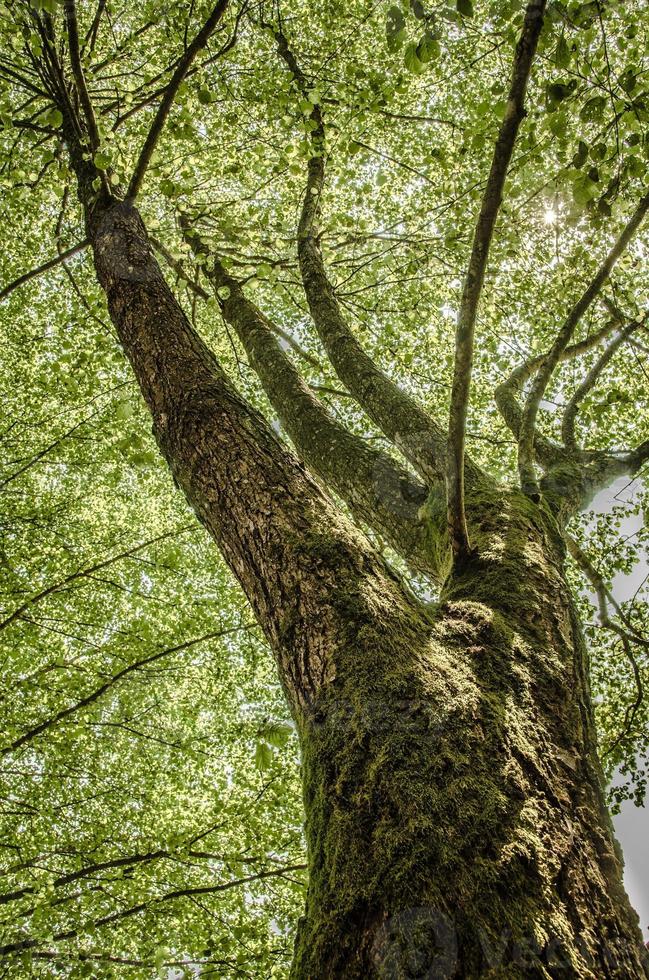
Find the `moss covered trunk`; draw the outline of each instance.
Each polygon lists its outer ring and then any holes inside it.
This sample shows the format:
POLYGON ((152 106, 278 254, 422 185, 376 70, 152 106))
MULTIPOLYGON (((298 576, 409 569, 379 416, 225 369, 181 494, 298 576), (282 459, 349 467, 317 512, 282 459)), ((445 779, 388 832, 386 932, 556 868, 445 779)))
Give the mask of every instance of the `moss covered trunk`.
MULTIPOLYGON (((563 543, 553 517, 519 493, 484 490, 468 502, 469 528, 479 556, 449 576, 434 610, 416 599, 254 410, 240 397, 181 309, 154 260, 140 216, 129 202, 105 201, 87 215, 98 279, 105 290, 110 313, 152 416, 154 433, 177 481, 243 587, 275 653, 277 668, 301 734, 310 875, 307 909, 298 931, 293 977, 300 980, 328 978, 561 977, 641 977, 647 975, 637 920, 622 889, 620 864, 603 799, 590 706, 584 648, 565 581, 563 543)), ((431 523, 430 548, 439 536, 432 527, 440 499, 433 494, 424 519, 431 523)))
POLYGON ((471 516, 481 555, 447 581, 440 603, 427 619, 377 630, 375 623, 358 621, 349 638, 348 657, 338 659, 335 680, 323 688, 302 728, 305 799, 310 866, 309 902, 298 931, 293 980, 328 978, 575 977, 645 977, 648 973, 636 917, 621 884, 621 861, 604 803, 595 746, 583 642, 564 577, 562 542, 551 517, 517 493, 507 497, 473 502, 471 516))

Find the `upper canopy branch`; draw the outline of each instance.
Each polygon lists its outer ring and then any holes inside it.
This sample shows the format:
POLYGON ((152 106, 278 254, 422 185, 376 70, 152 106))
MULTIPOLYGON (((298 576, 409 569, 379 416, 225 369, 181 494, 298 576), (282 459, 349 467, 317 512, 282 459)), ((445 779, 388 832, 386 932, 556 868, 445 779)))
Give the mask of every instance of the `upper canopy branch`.
POLYGON ((533 496, 539 495, 539 488, 534 466, 534 446, 536 423, 539 407, 553 373, 569 343, 576 327, 603 287, 618 259, 626 249, 649 209, 649 191, 642 198, 617 240, 579 300, 574 305, 557 334, 549 352, 544 357, 530 388, 523 410, 519 433, 519 469, 521 484, 524 491, 533 496))
POLYGON ((201 29, 188 46, 179 62, 165 91, 147 136, 140 152, 127 192, 127 198, 134 199, 139 191, 156 146, 176 97, 179 87, 189 70, 196 55, 205 47, 228 6, 228 0, 219 0, 201 29))
POLYGON ((417 571, 435 575, 438 571, 432 559, 427 534, 419 513, 428 496, 427 488, 387 453, 374 448, 335 419, 314 393, 279 344, 276 327, 245 294, 240 283, 209 250, 196 234, 188 233, 187 237, 196 253, 211 257, 204 269, 219 302, 224 319, 232 326, 244 347, 250 362, 285 429, 304 461, 343 499, 357 519, 372 528, 417 571))
POLYGON ((87 86, 81 59, 76 8, 76 0, 66 0, 64 5, 69 45, 70 61, 90 141, 90 148, 93 153, 98 148, 100 141, 94 110, 87 86))
MULTIPOLYGON (((421 406, 392 382, 368 355, 355 338, 343 315, 333 286, 329 278, 320 246, 318 224, 321 217, 321 201, 325 180, 325 127, 320 103, 315 103, 310 117, 315 126, 311 134, 313 150, 308 166, 307 182, 298 227, 298 255, 302 280, 313 322, 337 375, 367 414, 412 465, 430 483, 439 485, 444 476, 446 448, 444 430, 421 406)), ((279 52, 305 98, 309 92, 309 85, 282 30, 275 32, 279 52)), ((478 481, 482 475, 476 464, 469 464, 472 481, 478 481)))
MULTIPOLYGON (((634 474, 649 456, 649 449, 640 446, 633 450, 619 452, 585 449, 570 445, 561 445, 534 430, 534 459, 545 471, 540 485, 543 491, 551 494, 561 509, 570 514, 586 506, 598 491, 603 489, 620 476, 634 474)), ((521 430, 523 411, 517 396, 522 390, 524 385, 544 364, 545 354, 528 359, 520 364, 496 390, 495 395, 498 407, 504 420, 518 440, 521 430)), ((602 344, 610 335, 620 330, 620 322, 617 316, 586 338, 565 348, 558 362, 570 361, 602 344)), ((567 411, 576 413, 579 405, 619 346, 616 337, 612 351, 607 347, 588 376, 589 380, 582 393, 578 393, 574 406, 568 403, 567 411)), ((620 342, 630 339, 634 331, 643 324, 635 322, 622 332, 620 342)))
POLYGON ((501 204, 504 185, 520 124, 525 115, 524 102, 530 70, 543 24, 545 0, 533 0, 527 7, 522 31, 516 50, 506 110, 496 142, 490 171, 483 196, 461 298, 456 331, 454 368, 449 419, 446 477, 449 530, 453 552, 458 558, 469 553, 469 544, 464 505, 464 487, 466 424, 472 370, 475 323, 495 225, 501 204))
POLYGON ((567 449, 576 450, 575 422, 580 405, 584 399, 595 386, 600 376, 612 359, 616 352, 622 345, 647 319, 648 314, 640 321, 633 321, 623 328, 605 349, 585 377, 572 396, 565 409, 562 424, 562 438, 567 449))

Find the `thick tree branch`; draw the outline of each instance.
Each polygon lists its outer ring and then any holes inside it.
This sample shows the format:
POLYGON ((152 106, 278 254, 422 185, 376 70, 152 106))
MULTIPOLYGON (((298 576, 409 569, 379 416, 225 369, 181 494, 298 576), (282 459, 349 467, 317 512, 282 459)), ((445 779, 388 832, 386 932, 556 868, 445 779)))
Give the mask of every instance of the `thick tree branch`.
POLYGON ((549 351, 545 356, 532 383, 524 406, 519 433, 519 471, 522 490, 534 497, 538 496, 539 488, 534 466, 534 445, 536 422, 540 404, 552 375, 569 343, 578 323, 600 292, 616 262, 626 249, 645 217, 649 208, 649 191, 643 197, 590 284, 568 314, 549 351))
MULTIPOLYGON (((130 201, 96 202, 90 192, 84 202, 98 279, 107 296, 109 311, 153 419, 153 432, 178 484, 240 582, 274 652, 281 679, 298 723, 305 724, 313 703, 335 672, 337 661, 353 648, 348 629, 350 595, 372 623, 376 619, 372 596, 388 594, 395 617, 419 603, 394 576, 376 550, 355 529, 292 452, 280 442, 268 424, 233 387, 215 356, 192 326, 169 287, 155 259, 141 217, 130 201)), ((80 177, 82 195, 86 186, 80 177)))
POLYGON ((455 357, 449 421, 446 478, 449 534, 454 555, 460 559, 467 556, 470 550, 464 507, 464 484, 466 425, 472 369, 475 324, 494 228, 501 204, 504 184, 519 128, 525 114, 524 103, 528 79, 544 19, 545 0, 533 0, 527 7, 522 33, 517 46, 506 108, 496 143, 490 171, 482 201, 461 299, 456 332, 455 357))
MULTIPOLYGON (((427 488, 387 454, 372 447, 333 418, 301 376, 276 339, 277 330, 269 320, 245 295, 238 280, 228 273, 220 261, 212 257, 205 270, 220 303, 224 318, 235 330, 262 385, 289 436, 307 465, 346 502, 356 519, 370 526, 417 571, 438 575, 429 543, 429 535, 420 516, 420 510, 428 496, 427 488)), ((196 252, 210 255, 207 247, 191 234, 189 238, 196 252)))
POLYGON ((629 454, 629 461, 631 468, 631 472, 635 474, 649 459, 649 440, 646 440, 629 454))
POLYGON ((196 55, 205 47, 228 6, 228 0, 219 0, 206 22, 188 47, 175 70, 163 96, 148 134, 143 145, 127 190, 127 199, 135 199, 139 192, 154 151, 174 102, 179 87, 189 70, 196 55))
MULTIPOLYGON (((298 229, 298 255, 302 279, 310 311, 317 331, 338 376, 370 418, 421 475, 430 483, 441 483, 444 477, 445 437, 443 429, 411 398, 387 377, 366 353, 353 335, 342 313, 332 284, 327 274, 318 236, 318 225, 321 215, 321 200, 325 179, 325 138, 323 116, 319 105, 314 105, 310 118, 315 124, 312 136, 313 154, 308 164, 307 182, 298 229)), ((309 85, 283 33, 276 31, 278 51, 306 99, 309 91, 309 85)), ((475 467, 472 474, 479 479, 479 469, 475 467)))

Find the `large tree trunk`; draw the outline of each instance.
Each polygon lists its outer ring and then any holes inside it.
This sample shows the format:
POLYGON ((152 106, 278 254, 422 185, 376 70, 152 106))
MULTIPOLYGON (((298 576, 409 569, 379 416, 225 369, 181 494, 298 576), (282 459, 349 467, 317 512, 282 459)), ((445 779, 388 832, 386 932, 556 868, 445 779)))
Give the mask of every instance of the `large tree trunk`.
POLYGON ((322 688, 309 721, 302 729, 305 801, 310 864, 308 906, 299 930, 293 972, 295 980, 326 978, 577 977, 645 977, 648 971, 637 922, 621 883, 621 860, 603 798, 589 696, 584 645, 564 577, 562 541, 552 518, 516 491, 503 498, 472 500, 473 534, 481 555, 448 580, 432 620, 378 632, 363 625, 336 670, 335 681, 322 688))
POLYGON ((270 642, 301 736, 310 874, 307 909, 298 934, 293 976, 302 980, 327 978, 548 977, 645 977, 637 920, 622 889, 620 864, 603 799, 588 695, 584 649, 564 578, 562 540, 551 515, 516 492, 484 491, 470 502, 471 533, 480 555, 450 577, 435 611, 416 600, 231 385, 180 309, 154 260, 138 212, 126 202, 108 202, 89 213, 88 226, 98 277, 106 292, 110 313, 154 419, 154 432, 175 477, 241 583, 270 642))

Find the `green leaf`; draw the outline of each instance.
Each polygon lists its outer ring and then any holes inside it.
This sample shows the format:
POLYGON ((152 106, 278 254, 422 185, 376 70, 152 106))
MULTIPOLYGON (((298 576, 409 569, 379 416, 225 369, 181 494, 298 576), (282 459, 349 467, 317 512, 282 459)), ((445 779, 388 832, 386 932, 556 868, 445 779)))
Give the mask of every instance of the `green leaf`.
POLYGON ((255 756, 255 765, 258 770, 263 771, 268 769, 272 763, 272 751, 270 745, 264 741, 258 741, 256 745, 255 756))
POLYGON ((400 7, 394 5, 388 9, 386 24, 386 33, 389 41, 395 39, 405 26, 405 18, 400 7))
POLYGON ((589 149, 588 145, 583 141, 579 141, 577 150, 572 161, 573 166, 578 169, 584 165, 588 157, 589 149))
POLYGON ((221 286, 217 289, 217 295, 220 299, 225 300, 229 298, 231 294, 231 290, 229 286, 225 285, 221 286))
POLYGON ((427 32, 422 38, 416 48, 416 55, 420 62, 425 65, 434 59, 439 58, 441 51, 440 43, 427 32))
POLYGON ((404 55, 404 62, 407 69, 415 74, 420 74, 424 71, 424 66, 419 58, 417 54, 417 47, 413 42, 407 45, 404 55))
POLYGON ((178 188, 174 181, 169 178, 165 178, 160 181, 160 190, 163 195, 170 198, 175 196, 178 190, 178 188))
POLYGON ((634 67, 628 67, 622 74, 619 79, 620 86, 627 94, 631 93, 636 86, 637 82, 637 73, 638 69, 634 67))
POLYGON ((567 83, 557 82, 549 83, 546 88, 547 95, 550 100, 557 103, 562 101, 570 95, 574 91, 575 85, 574 80, 567 83))
POLYGON ((163 980, 167 975, 167 970, 165 966, 165 963, 170 952, 168 948, 164 947, 157 947, 154 957, 154 965, 159 977, 163 980))
POLYGON ((557 44, 554 54, 554 61, 557 66, 563 68, 567 67, 570 62, 571 56, 571 51, 563 35, 562 35, 557 44))
POLYGON ((284 722, 273 722, 265 725, 260 733, 267 742, 276 748, 282 748, 285 746, 293 732, 293 727, 290 723, 284 722))
POLYGON ((474 10, 472 0, 457 0, 456 5, 456 9, 461 15, 469 18, 474 16, 474 10))
POLYGON ((120 420, 126 420, 131 418, 133 414, 133 407, 130 401, 125 399, 120 401, 116 410, 116 418, 120 420))
POLYGON ((601 119, 607 102, 605 96, 595 96, 587 101, 583 106, 580 113, 581 119, 588 121, 596 121, 601 119))

